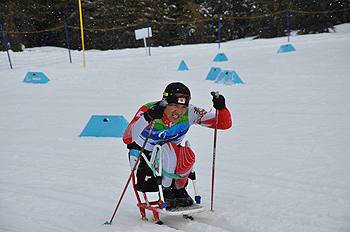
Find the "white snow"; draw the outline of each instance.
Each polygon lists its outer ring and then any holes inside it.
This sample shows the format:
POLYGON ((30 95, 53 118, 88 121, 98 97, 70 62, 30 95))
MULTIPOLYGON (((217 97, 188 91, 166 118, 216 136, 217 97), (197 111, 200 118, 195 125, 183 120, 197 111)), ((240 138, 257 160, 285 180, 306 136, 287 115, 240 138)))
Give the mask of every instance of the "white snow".
MULTIPOLYGON (((92 115, 123 115, 129 122, 141 104, 160 99, 166 84, 175 81, 181 81, 190 87, 192 94, 192 103, 210 110, 212 106, 210 91, 216 90, 224 95, 233 119, 232 129, 218 132, 215 180, 214 212, 210 212, 211 177, 213 142, 213 130, 194 125, 187 136, 197 157, 195 167, 197 174, 197 184, 207 211, 196 215, 198 222, 161 215, 162 221, 183 231, 288 232, 346 232, 350 230, 350 23, 337 26, 337 33, 296 36, 291 36, 291 42, 297 51, 277 54, 279 47, 288 43, 286 38, 253 40, 247 39, 222 43, 219 50, 217 44, 207 44, 151 48, 151 56, 146 56, 144 48, 107 51, 85 51, 87 67, 83 67, 82 52, 72 51, 73 64, 69 63, 67 49, 48 47, 29 49, 21 53, 10 53, 14 68, 10 70, 6 52, 0 52, 0 129, 0 232, 61 232, 92 231, 96 232, 115 231, 175 231, 170 227, 156 225, 151 221, 152 215, 148 213, 150 222, 142 221, 130 185, 111 226, 103 225, 112 215, 130 173, 126 147, 120 138, 78 137, 92 115), (214 83, 205 79, 211 67, 235 70, 245 84, 226 85, 214 83), (28 71, 43 72, 51 81, 46 84, 28 84, 22 82, 28 71), (225 53, 229 61, 223 62, 212 62, 217 53, 225 53), (189 71, 176 71, 182 59, 188 65, 189 71)), ((188 191, 193 195, 193 188, 188 191)))

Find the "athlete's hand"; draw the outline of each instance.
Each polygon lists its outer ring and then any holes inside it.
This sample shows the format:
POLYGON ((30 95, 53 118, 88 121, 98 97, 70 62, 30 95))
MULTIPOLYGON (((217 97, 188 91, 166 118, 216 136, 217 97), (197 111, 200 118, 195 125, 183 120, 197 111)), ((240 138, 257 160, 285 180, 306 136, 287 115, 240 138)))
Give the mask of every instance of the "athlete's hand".
POLYGON ((150 123, 153 120, 157 119, 161 119, 163 117, 164 111, 166 108, 162 102, 157 102, 157 103, 151 106, 144 114, 145 119, 150 123))
POLYGON ((216 92, 212 91, 211 94, 213 96, 213 100, 212 98, 214 108, 218 110, 222 110, 222 109, 226 108, 225 105, 225 99, 223 95, 219 94, 219 92, 216 92))

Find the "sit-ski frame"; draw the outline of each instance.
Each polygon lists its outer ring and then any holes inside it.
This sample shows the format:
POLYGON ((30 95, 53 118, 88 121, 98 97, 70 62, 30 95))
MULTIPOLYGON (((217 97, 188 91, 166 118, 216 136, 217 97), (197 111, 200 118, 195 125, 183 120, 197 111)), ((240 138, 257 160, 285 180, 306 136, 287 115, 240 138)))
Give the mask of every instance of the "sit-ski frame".
MULTIPOLYGON (((166 205, 164 201, 163 191, 161 182, 162 172, 162 164, 161 147, 160 145, 156 145, 153 150, 152 155, 149 162, 147 158, 142 152, 142 155, 148 166, 151 167, 154 162, 156 158, 157 153, 159 153, 159 167, 157 172, 156 170, 156 175, 158 179, 157 183, 159 188, 160 201, 149 201, 146 193, 137 191, 135 187, 136 182, 135 178, 135 174, 132 175, 133 188, 137 199, 137 206, 138 206, 143 220, 148 220, 146 216, 146 209, 152 211, 154 219, 153 220, 160 224, 163 224, 159 218, 159 212, 166 215, 177 216, 181 216, 190 215, 196 213, 201 212, 205 210, 204 206, 200 205, 201 197, 199 196, 196 183, 195 173, 193 169, 189 177, 192 181, 195 193, 195 199, 196 203, 191 206, 187 207, 179 207, 168 209, 166 209, 166 205), (144 202, 142 202, 139 194, 143 194, 144 202)), ((186 141, 185 145, 189 147, 189 143, 190 142, 186 141)))

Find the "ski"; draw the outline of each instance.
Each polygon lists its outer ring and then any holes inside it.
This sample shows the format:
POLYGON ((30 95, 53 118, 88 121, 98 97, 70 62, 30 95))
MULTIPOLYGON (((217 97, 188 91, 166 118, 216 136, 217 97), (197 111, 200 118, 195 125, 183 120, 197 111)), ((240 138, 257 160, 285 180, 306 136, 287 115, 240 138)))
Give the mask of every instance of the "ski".
POLYGON ((156 221, 155 222, 151 220, 150 222, 148 219, 142 219, 140 220, 155 224, 156 225, 168 227, 176 230, 180 230, 176 227, 171 225, 169 225, 165 223, 161 220, 159 219, 156 221))
POLYGON ((209 232, 210 231, 226 232, 227 230, 207 222, 199 220, 197 220, 195 216, 189 215, 184 215, 180 216, 176 216, 172 218, 174 219, 169 218, 165 219, 164 217, 163 225, 176 230, 187 231, 192 231, 195 229, 197 232, 199 228, 210 228, 209 232))

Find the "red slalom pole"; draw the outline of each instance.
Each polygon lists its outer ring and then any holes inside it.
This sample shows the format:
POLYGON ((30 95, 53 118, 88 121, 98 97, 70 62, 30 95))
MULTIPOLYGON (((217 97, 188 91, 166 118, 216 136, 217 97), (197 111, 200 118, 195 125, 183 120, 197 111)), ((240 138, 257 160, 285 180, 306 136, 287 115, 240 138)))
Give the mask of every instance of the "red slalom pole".
MULTIPOLYGON (((211 198, 211 209, 212 213, 214 211, 213 207, 214 197, 214 185, 215 167, 216 149, 217 134, 218 122, 218 110, 216 110, 215 115, 215 123, 214 138, 213 153, 213 157, 212 174, 212 181, 211 198)), ((218 91, 216 92, 211 92, 212 96, 217 98, 219 97, 219 93, 218 91)))

